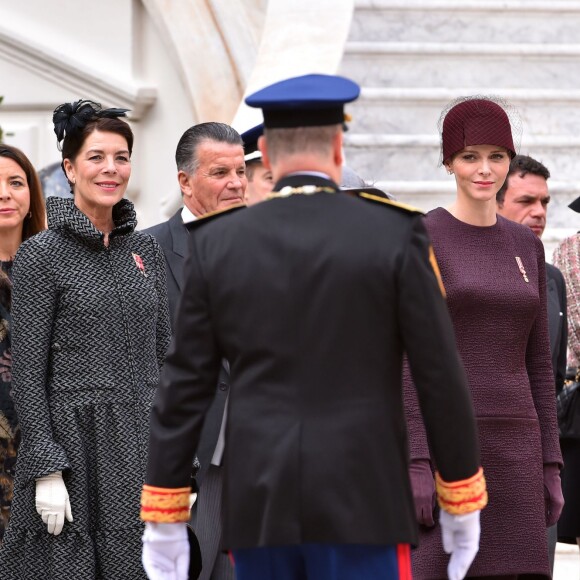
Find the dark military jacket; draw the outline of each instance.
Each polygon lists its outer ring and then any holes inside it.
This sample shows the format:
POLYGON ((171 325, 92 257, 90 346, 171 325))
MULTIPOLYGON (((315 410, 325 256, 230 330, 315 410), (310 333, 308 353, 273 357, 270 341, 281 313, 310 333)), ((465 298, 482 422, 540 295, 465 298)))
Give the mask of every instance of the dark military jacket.
POLYGON ((430 256, 430 246, 420 213, 407 210, 388 202, 360 199, 338 191, 334 182, 306 173, 283 179, 275 188, 285 196, 194 223, 183 294, 175 331, 153 409, 147 484, 174 489, 188 486, 191 458, 199 442, 204 416, 213 398, 222 356, 231 363, 231 386, 224 463, 224 546, 232 549, 313 542, 387 544, 417 541, 415 514, 408 476, 407 434, 403 411, 401 373, 403 354, 406 350, 415 378, 430 440, 442 477, 449 482, 474 476, 479 464, 473 413, 445 302, 430 256))

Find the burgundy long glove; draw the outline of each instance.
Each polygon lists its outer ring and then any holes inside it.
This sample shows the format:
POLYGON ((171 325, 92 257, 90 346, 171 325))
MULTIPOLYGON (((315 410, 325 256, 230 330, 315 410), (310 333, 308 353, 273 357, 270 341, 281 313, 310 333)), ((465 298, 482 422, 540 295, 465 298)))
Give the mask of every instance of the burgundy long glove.
POLYGON ((409 472, 414 500, 417 520, 420 525, 431 527, 435 525, 433 513, 436 503, 436 495, 434 478, 431 469, 429 459, 416 459, 410 461, 409 472))
POLYGON ((546 526, 550 527, 557 523, 562 511, 564 504, 564 500, 561 487, 560 468, 557 463, 548 463, 543 466, 544 485, 545 507, 546 526))

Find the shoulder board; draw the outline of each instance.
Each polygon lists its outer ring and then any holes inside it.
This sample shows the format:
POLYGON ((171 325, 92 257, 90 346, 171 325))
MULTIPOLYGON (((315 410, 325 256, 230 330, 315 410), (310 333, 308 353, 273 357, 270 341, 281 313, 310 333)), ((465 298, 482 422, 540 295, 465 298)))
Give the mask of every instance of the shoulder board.
POLYGON ((190 231, 219 217, 236 211, 247 207, 245 204, 241 203, 240 204, 234 205, 227 208, 207 213, 199 217, 192 222, 185 224, 188 230, 190 231))
POLYGON ((361 192, 357 193, 357 197, 367 200, 403 210, 407 212, 419 214, 424 215, 425 212, 418 208, 399 202, 367 193, 361 192))

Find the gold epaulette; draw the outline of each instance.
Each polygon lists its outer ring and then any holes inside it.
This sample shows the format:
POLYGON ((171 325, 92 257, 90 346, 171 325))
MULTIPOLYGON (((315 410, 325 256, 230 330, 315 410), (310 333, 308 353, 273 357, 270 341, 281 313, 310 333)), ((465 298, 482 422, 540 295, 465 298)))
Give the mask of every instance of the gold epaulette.
POLYGON ((381 197, 361 191, 356 193, 357 197, 374 202, 383 204, 392 207, 400 209, 408 212, 413 213, 424 215, 425 212, 418 208, 396 201, 381 197))
POLYGON ((140 516, 142 521, 161 523, 167 523, 188 522, 190 517, 189 498, 191 491, 191 487, 177 488, 161 488, 148 485, 144 485, 142 491, 140 516))
POLYGON ((487 504, 488 498, 485 479, 481 466, 475 475, 465 480, 450 482, 443 481, 438 473, 436 473, 435 481, 438 501, 440 508, 453 515, 457 515, 470 513, 474 511, 483 509, 487 504))
POLYGON ((266 200, 288 197, 295 195, 313 195, 317 193, 329 193, 333 194, 338 193, 339 190, 329 186, 304 185, 302 186, 285 186, 278 191, 274 190, 266 197, 266 200))
POLYGON ((432 245, 429 245, 429 260, 433 271, 438 283, 442 296, 446 299, 446 291, 441 275, 440 271, 434 252, 432 245))
POLYGON ((193 221, 185 224, 188 230, 195 228, 202 224, 208 223, 217 217, 236 211, 240 209, 247 208, 246 204, 242 203, 238 203, 240 204, 233 205, 224 209, 217 210, 204 214, 193 221))

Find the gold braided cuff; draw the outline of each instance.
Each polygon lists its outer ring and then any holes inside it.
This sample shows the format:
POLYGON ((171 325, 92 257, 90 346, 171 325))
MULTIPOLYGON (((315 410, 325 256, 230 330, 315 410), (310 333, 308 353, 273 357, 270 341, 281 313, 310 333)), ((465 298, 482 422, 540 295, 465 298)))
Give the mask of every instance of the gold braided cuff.
POLYGON ((449 482, 443 481, 438 473, 436 473, 435 481, 438 500, 440 508, 453 515, 457 515, 470 513, 474 511, 483 509, 487 504, 488 498, 485 479, 483 473, 483 469, 480 467, 477 473, 469 479, 459 481, 449 482))
POLYGON ((167 523, 188 522, 190 514, 189 503, 189 495, 191 492, 191 487, 177 488, 162 488, 145 485, 144 484, 141 497, 141 509, 140 514, 141 520, 148 522, 167 523))

